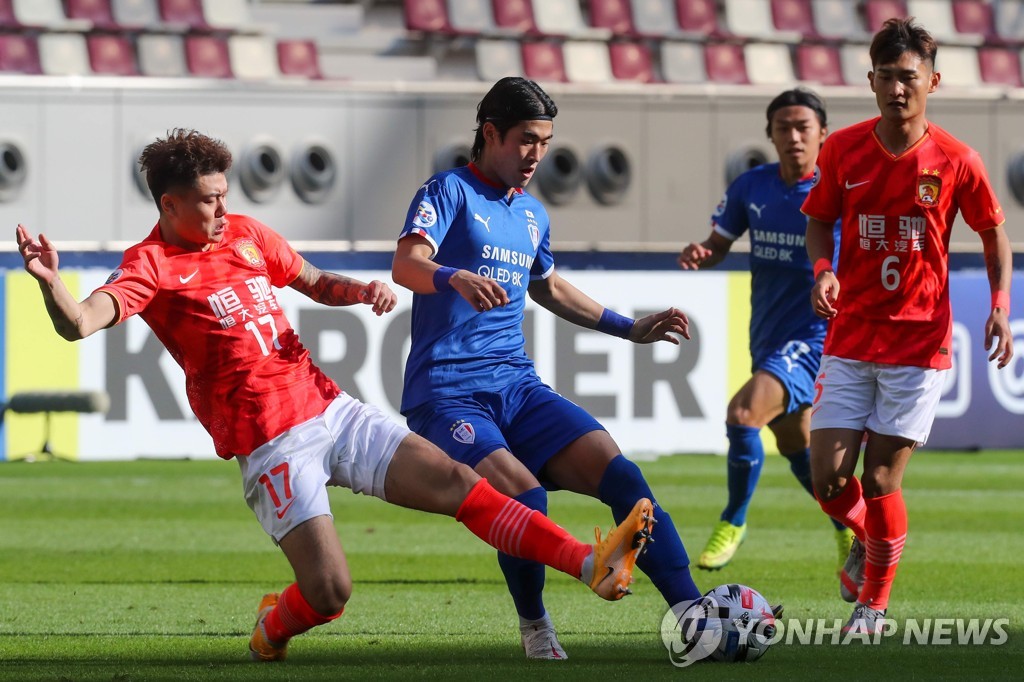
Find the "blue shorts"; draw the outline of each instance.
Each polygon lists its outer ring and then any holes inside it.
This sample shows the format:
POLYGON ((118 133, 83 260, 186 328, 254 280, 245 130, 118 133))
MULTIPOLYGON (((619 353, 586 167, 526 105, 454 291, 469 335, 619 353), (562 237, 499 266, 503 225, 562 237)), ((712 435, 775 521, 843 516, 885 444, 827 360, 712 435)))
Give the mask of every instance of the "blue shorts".
POLYGON ((507 449, 539 479, 540 471, 551 457, 586 433, 603 429, 600 423, 578 405, 560 395, 533 375, 522 381, 494 391, 474 392, 464 397, 440 398, 419 406, 405 414, 409 428, 435 444, 455 460, 474 467, 488 455, 499 449, 507 449))
POLYGON ((813 403, 815 381, 821 359, 822 349, 820 342, 808 342, 795 340, 788 342, 779 349, 765 357, 754 369, 767 372, 778 379, 786 391, 787 399, 784 413, 780 417, 797 412, 813 403))

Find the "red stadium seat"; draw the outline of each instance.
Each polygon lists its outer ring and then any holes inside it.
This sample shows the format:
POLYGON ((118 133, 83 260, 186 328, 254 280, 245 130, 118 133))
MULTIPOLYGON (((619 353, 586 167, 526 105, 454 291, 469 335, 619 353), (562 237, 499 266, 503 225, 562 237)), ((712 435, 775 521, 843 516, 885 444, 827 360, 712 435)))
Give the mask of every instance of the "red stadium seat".
POLYGON ((429 33, 454 33, 449 22, 445 0, 403 0, 403 13, 405 25, 408 30, 429 33))
POLYGON ((523 71, 526 77, 536 81, 559 82, 567 82, 567 77, 561 43, 552 41, 527 41, 522 44, 523 71))
POLYGON ((706 70, 709 82, 721 84, 749 84, 742 46, 737 44, 727 43, 709 43, 704 46, 706 70))
POLYGON ((0 29, 9 29, 19 27, 19 23, 16 18, 13 9, 12 0, 0 0, 0 29))
POLYGON ((979 64, 982 79, 985 83, 1018 88, 1022 86, 1021 71, 1021 52, 1015 49, 995 46, 978 47, 979 64))
POLYGON ((323 77, 319 67, 318 52, 315 42, 311 40, 278 40, 277 45, 277 51, 280 71, 283 76, 303 77, 310 79, 319 79, 323 77))
POLYGON ((810 0, 772 0, 771 8, 775 30, 790 32, 796 32, 806 37, 814 37, 818 34, 815 29, 813 15, 810 0))
POLYGON ((866 0, 864 7, 865 17, 868 30, 873 33, 878 31, 886 20, 894 17, 899 18, 903 18, 907 17, 907 11, 905 3, 901 0, 866 0))
POLYGON ((721 33, 718 22, 716 0, 676 0, 677 17, 680 29, 687 32, 705 35, 717 35, 721 33))
POLYGON ((610 30, 614 35, 627 36, 635 33, 630 4, 629 0, 588 0, 591 26, 610 30))
POLYGON ((609 44, 609 50, 612 73, 616 80, 633 81, 644 83, 649 83, 655 81, 655 77, 652 58, 650 50, 646 44, 634 42, 624 42, 614 41, 609 44))
POLYGON ((230 56, 226 40, 217 36, 205 35, 187 35, 185 39, 185 49, 186 63, 191 74, 198 77, 217 78, 231 78, 233 75, 230 64, 230 56))
POLYGON ((538 30, 534 18, 530 0, 493 0, 493 10, 496 27, 513 31, 517 33, 536 34, 538 30))
POLYGON ((992 10, 991 5, 983 0, 953 0, 952 8, 955 28, 958 33, 969 35, 977 35, 987 38, 994 35, 992 10))
POLYGON ((42 73, 39 52, 35 37, 27 34, 1 34, 0 39, 0 72, 38 75, 42 73))
POLYGON ((159 7, 161 20, 167 24, 181 26, 191 30, 203 30, 208 28, 203 12, 201 0, 159 0, 159 7))
POLYGON ((130 76, 139 75, 133 45, 125 35, 102 34, 90 34, 86 36, 90 65, 95 74, 130 76))
POLYGON ((829 86, 836 86, 845 84, 842 74, 841 62, 838 50, 834 45, 812 44, 807 43, 796 46, 796 62, 797 76, 799 80, 829 86))
POLYGON ((119 27, 113 16, 110 0, 66 0, 65 7, 66 14, 68 19, 87 21, 91 23, 94 28, 101 29, 113 29, 119 27))

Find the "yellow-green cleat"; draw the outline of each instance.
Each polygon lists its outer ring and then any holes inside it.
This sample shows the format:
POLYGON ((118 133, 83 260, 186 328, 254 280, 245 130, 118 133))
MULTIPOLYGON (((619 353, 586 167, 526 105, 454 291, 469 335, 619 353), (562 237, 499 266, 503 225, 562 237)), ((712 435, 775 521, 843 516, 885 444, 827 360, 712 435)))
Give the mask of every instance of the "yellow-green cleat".
POLYGON ((854 533, 847 528, 835 531, 835 536, 838 555, 838 560, 836 570, 836 575, 840 576, 853 544, 855 537, 854 533))
POLYGON ((736 526, 724 520, 718 522, 697 562, 697 567, 706 570, 719 570, 729 563, 745 538, 748 525, 736 526))

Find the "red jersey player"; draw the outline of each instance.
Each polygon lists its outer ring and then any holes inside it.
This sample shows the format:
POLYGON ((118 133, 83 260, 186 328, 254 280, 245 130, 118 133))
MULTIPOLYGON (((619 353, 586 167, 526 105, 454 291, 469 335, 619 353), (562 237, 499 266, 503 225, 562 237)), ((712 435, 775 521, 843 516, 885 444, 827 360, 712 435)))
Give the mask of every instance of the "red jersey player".
POLYGON ((366 283, 317 269, 302 258, 280 236, 254 219, 226 213, 227 179, 232 156, 223 143, 191 130, 176 130, 146 147, 139 161, 159 210, 159 221, 147 238, 125 252, 121 265, 102 286, 80 303, 73 298, 58 276, 58 252, 43 234, 37 240, 20 224, 15 232, 26 270, 39 281, 47 311, 59 335, 75 341, 139 313, 184 370, 189 403, 213 438, 218 456, 239 461, 247 503, 293 567, 296 581, 281 593, 264 596, 249 647, 254 660, 283 660, 289 638, 340 616, 351 592, 351 577, 331 516, 326 485, 339 485, 407 507, 452 515, 499 550, 553 566, 582 580, 607 600, 627 594, 633 564, 651 529, 654 508, 647 498, 637 502, 630 517, 597 546, 581 544, 544 516, 497 492, 468 466, 455 462, 432 444, 345 393, 313 363, 278 304, 272 287, 290 286, 318 302, 330 305, 368 304, 379 316, 394 309, 396 296, 383 281, 366 283))
POLYGON ((907 533, 907 515, 901 491, 902 475, 914 449, 928 438, 945 373, 951 365, 951 315, 948 280, 948 247, 952 223, 958 211, 981 239, 992 293, 992 311, 985 325, 986 347, 1002 369, 1014 354, 1008 316, 1012 264, 1010 245, 1002 226, 1004 216, 977 153, 925 118, 927 95, 937 88, 941 75, 933 69, 937 47, 929 33, 911 19, 889 19, 874 37, 870 49, 873 70, 868 76, 881 116, 831 134, 818 157, 818 178, 802 208, 808 219, 806 245, 817 276, 810 297, 816 313, 830 320, 811 418, 812 485, 824 511, 853 530, 857 538, 841 574, 841 596, 856 605, 845 630, 877 632, 883 625, 891 587, 907 533), (833 224, 838 217, 842 222, 837 269, 832 270, 833 224), (854 475, 866 432, 862 480, 854 475))

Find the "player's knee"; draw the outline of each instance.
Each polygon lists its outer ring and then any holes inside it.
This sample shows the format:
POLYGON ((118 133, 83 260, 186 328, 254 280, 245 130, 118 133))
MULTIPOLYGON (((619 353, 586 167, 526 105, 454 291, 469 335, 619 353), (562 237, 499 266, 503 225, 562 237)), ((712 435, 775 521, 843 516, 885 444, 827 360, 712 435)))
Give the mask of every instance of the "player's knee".
POLYGON ((726 425, 731 426, 739 426, 755 428, 760 428, 765 425, 758 423, 758 420, 749 408, 732 402, 727 409, 726 425))
POLYGON ((352 583, 351 576, 346 572, 340 572, 331 575, 323 580, 311 590, 312 595, 305 595, 308 603, 316 612, 326 616, 330 616, 339 613, 351 598, 352 592, 352 583))

